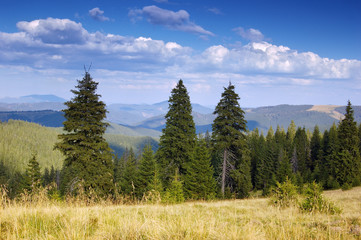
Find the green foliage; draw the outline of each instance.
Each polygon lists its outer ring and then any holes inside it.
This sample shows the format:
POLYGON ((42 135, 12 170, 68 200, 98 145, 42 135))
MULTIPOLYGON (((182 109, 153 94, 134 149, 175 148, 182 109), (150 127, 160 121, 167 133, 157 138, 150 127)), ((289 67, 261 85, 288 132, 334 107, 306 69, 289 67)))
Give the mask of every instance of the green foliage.
POLYGON ((214 171, 211 165, 211 157, 205 139, 200 137, 197 142, 192 159, 187 166, 187 171, 184 177, 184 187, 187 198, 196 200, 201 199, 205 200, 209 199, 213 199, 215 196, 215 191, 216 183, 213 177, 213 173, 214 171))
POLYGON ((281 183, 280 182, 276 182, 276 187, 271 188, 271 196, 270 200, 272 204, 273 205, 282 208, 289 207, 297 204, 298 197, 297 187, 291 181, 287 176, 285 180, 285 181, 281 183))
POLYGON ((165 192, 165 193, 162 200, 166 203, 171 203, 171 204, 184 202, 185 198, 184 199, 183 186, 183 182, 179 180, 179 178, 177 169, 173 179, 170 184, 170 185, 165 192))
POLYGON ((121 156, 126 150, 127 149, 131 149, 131 148, 137 153, 142 151, 146 146, 150 145, 153 151, 156 151, 158 148, 158 140, 155 139, 151 137, 143 136, 127 136, 119 134, 115 134, 105 133, 105 135, 104 136, 110 147, 114 152, 115 155, 121 156))
POLYGON ((119 161, 118 166, 119 168, 115 171, 119 171, 116 174, 117 177, 116 182, 120 188, 120 193, 124 195, 125 196, 136 197, 137 190, 136 188, 138 185, 138 172, 136 158, 134 153, 132 149, 129 149, 131 150, 125 152, 119 161))
POLYGON ((247 130, 246 121, 244 118, 244 112, 241 108, 238 101, 240 99, 234 90, 235 86, 230 83, 228 87, 224 89, 220 100, 215 109, 214 113, 216 117, 212 125, 212 138, 215 152, 222 152, 222 156, 223 158, 221 162, 222 170, 221 190, 224 197, 225 193, 225 189, 226 185, 229 185, 231 189, 237 190, 241 197, 247 192, 251 190, 252 185, 251 184, 250 159, 249 154, 245 133, 247 130), (247 156, 243 156, 243 154, 248 154, 247 156), (232 170, 229 169, 230 165, 232 170))
POLYGON ((152 150, 150 145, 149 145, 144 148, 139 164, 137 187, 138 195, 140 197, 147 193, 152 192, 156 193, 156 192, 160 193, 162 191, 162 187, 161 182, 159 176, 159 170, 152 150))
POLYGON ((337 155, 335 167, 336 174, 336 178, 340 185, 351 185, 355 183, 360 183, 361 177, 361 159, 359 149, 360 139, 357 133, 358 133, 357 124, 354 120, 354 112, 351 105, 350 101, 348 101, 345 117, 339 124, 338 129, 338 135, 339 147, 337 150, 337 155))
POLYGON ((179 80, 178 84, 172 91, 169 100, 169 109, 165 117, 166 121, 165 127, 162 131, 162 134, 160 138, 159 148, 157 152, 157 159, 160 165, 163 184, 166 188, 169 184, 169 182, 176 169, 178 169, 180 175, 185 174, 187 163, 191 160, 196 139, 196 133, 195 126, 192 115, 192 108, 187 90, 183 84, 183 80, 179 80))
POLYGON ((53 151, 54 144, 57 140, 58 133, 52 128, 44 127, 34 123, 14 120, 8 120, 10 121, 0 123, 0 158, 9 171, 9 175, 13 176, 16 172, 25 173, 29 160, 32 156, 32 153, 37 152, 37 159, 42 170, 54 166, 55 169, 60 169, 63 163, 64 157, 59 151, 53 151))
POLYGON ((33 155, 28 164, 28 166, 25 173, 25 188, 29 191, 31 192, 35 190, 40 188, 41 184, 41 177, 40 168, 39 164, 37 160, 36 154, 33 154, 33 155))
POLYGON ((305 198, 304 199, 300 204, 300 208, 302 211, 311 213, 316 212, 320 212, 334 214, 339 213, 342 211, 332 203, 325 199, 322 195, 322 187, 318 184, 316 182, 312 182, 312 183, 305 185, 304 190, 303 190, 305 198))
POLYGON ((59 135, 60 141, 54 147, 59 150, 65 155, 63 184, 68 186, 77 179, 83 182, 83 186, 86 192, 91 190, 100 196, 106 196, 112 193, 114 188, 113 181, 113 166, 111 150, 103 137, 107 124, 103 121, 106 116, 106 111, 105 104, 99 100, 100 95, 96 94, 97 84, 89 75, 86 71, 84 78, 78 81, 77 90, 71 90, 75 97, 70 101, 66 102, 67 109, 63 110, 66 120, 63 124, 65 133, 59 135))

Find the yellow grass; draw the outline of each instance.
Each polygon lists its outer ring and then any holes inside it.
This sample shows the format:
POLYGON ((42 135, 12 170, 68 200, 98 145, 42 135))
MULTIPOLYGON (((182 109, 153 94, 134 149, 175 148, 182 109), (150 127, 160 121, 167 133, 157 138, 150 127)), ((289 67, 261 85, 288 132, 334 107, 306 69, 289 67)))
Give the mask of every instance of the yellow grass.
POLYGON ((236 200, 209 202, 191 202, 175 205, 152 205, 148 204, 138 205, 124 205, 100 204, 92 206, 82 206, 74 202, 70 204, 63 203, 41 202, 37 204, 3 203, 3 207, 0 211, 0 239, 153 239, 361 239, 360 231, 361 221, 361 188, 355 188, 348 191, 333 191, 325 192, 325 196, 343 209, 342 213, 338 215, 330 215, 318 213, 310 214, 302 213, 296 208, 278 209, 269 205, 269 199, 258 199, 236 200))
POLYGON ((344 119, 344 115, 336 111, 335 109, 341 106, 335 105, 315 105, 311 108, 306 111, 312 111, 321 112, 329 114, 329 116, 334 118, 335 119, 339 121, 343 119, 344 119))

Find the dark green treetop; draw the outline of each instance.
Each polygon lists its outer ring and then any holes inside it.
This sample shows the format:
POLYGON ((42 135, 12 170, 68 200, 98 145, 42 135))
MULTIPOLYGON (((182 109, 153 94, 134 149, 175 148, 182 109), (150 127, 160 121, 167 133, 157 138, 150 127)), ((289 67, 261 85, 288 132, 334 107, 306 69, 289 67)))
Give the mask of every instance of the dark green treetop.
POLYGON ((224 89, 220 101, 216 107, 214 113, 216 117, 212 125, 212 137, 216 148, 221 149, 235 150, 238 146, 243 145, 245 138, 245 133, 247 130, 247 122, 244 117, 244 112, 241 108, 238 101, 241 100, 236 92, 235 94, 235 87, 230 83, 228 87, 224 89))

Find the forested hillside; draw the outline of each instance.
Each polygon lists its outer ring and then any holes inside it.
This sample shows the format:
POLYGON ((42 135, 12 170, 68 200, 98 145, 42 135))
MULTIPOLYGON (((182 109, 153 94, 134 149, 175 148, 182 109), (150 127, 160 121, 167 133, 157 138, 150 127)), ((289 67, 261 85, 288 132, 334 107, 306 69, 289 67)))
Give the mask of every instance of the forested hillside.
POLYGON ((53 165, 55 169, 61 169, 64 157, 59 151, 53 151, 54 144, 58 139, 58 132, 51 128, 43 127, 38 124, 14 120, 10 120, 7 122, 2 122, 0 125, 0 160, 9 168, 12 173, 16 171, 24 172, 27 165, 33 154, 37 154, 37 158, 43 172, 45 167, 50 169, 53 165))
MULTIPOLYGON (((13 173, 16 171, 24 172, 33 154, 37 154, 37 159, 43 172, 45 168, 51 169, 52 165, 56 169, 60 170, 62 166, 64 158, 62 154, 58 151, 53 150, 55 144, 58 140, 58 134, 62 132, 62 128, 54 128, 41 126, 37 124, 18 120, 10 120, 7 122, 0 122, 0 159, 4 164, 13 173)), ((154 138, 141 136, 126 136, 118 134, 112 134, 105 134, 105 138, 114 152, 115 155, 120 156, 124 153, 126 149, 132 149, 138 154, 148 143, 152 146, 154 151, 158 148, 158 143, 154 138)))

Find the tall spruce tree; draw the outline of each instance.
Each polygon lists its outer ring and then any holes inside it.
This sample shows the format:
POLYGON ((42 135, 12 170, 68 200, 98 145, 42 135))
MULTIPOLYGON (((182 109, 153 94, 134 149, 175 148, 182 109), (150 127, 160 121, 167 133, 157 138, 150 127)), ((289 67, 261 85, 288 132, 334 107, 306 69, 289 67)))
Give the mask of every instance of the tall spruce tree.
POLYGON ((348 101, 348 106, 347 104, 345 118, 339 123, 338 130, 339 147, 338 154, 336 172, 338 182, 342 185, 346 184, 351 186, 352 185, 359 185, 361 181, 361 164, 359 148, 359 144, 360 140, 358 134, 357 128, 357 124, 354 119, 354 112, 351 105, 351 101, 348 101))
POLYGON ((168 187, 176 171, 178 171, 181 178, 186 173, 186 166, 189 162, 191 160, 196 140, 196 130, 192 115, 192 108, 189 96, 186 88, 184 85, 182 80, 179 80, 178 84, 172 91, 169 100, 169 109, 165 117, 166 121, 165 127, 162 131, 162 134, 160 138, 159 147, 157 153, 157 159, 161 169, 162 179, 164 187, 168 187))
POLYGON ((205 139, 200 137, 196 144, 192 161, 187 165, 187 173, 184 178, 184 185, 185 193, 188 198, 196 200, 201 199, 211 199, 215 197, 215 191, 216 183, 213 177, 213 173, 214 171, 211 165, 211 156, 207 147, 205 139))
POLYGON ((246 141, 245 133, 247 130, 246 121, 244 118, 244 112, 241 108, 238 101, 241 98, 234 92, 235 87, 230 82, 229 87, 225 88, 220 101, 216 107, 214 113, 216 117, 212 125, 212 137, 215 149, 215 151, 221 153, 222 159, 220 164, 222 168, 221 190, 223 197, 227 186, 235 192, 240 197, 244 197, 243 194, 247 194, 252 187, 250 169, 250 155, 246 141))
POLYGON ((96 94, 98 83, 93 80, 87 71, 82 80, 78 80, 77 90, 70 90, 76 96, 66 103, 67 109, 63 110, 65 119, 64 128, 65 133, 59 135, 60 142, 55 145, 55 148, 60 150, 65 156, 62 181, 65 191, 70 192, 73 194, 76 192, 71 192, 73 186, 79 182, 82 182, 82 186, 87 194, 92 189, 99 197, 106 196, 113 193, 114 186, 113 183, 113 166, 111 150, 103 136, 108 124, 104 122, 106 115, 106 107, 104 103, 99 100, 100 95, 96 94))

